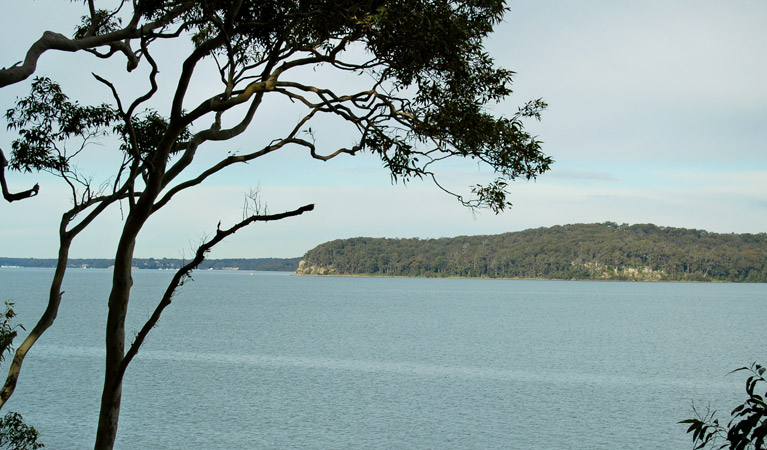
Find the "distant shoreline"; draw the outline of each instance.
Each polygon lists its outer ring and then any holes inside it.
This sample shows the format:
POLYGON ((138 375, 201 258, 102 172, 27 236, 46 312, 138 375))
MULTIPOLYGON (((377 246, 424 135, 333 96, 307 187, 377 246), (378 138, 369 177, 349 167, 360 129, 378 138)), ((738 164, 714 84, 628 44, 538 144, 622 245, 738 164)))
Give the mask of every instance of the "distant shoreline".
MULTIPOLYGON (((430 279, 439 280, 443 279, 468 280, 493 280, 516 281, 558 281, 565 282, 569 281, 586 282, 613 282, 668 283, 706 283, 723 284, 727 283, 738 284, 758 284, 764 282, 752 282, 717 280, 652 280, 636 279, 630 280, 608 279, 580 279, 576 278, 570 279, 559 278, 505 277, 432 276, 383 275, 379 274, 304 274, 295 271, 281 270, 248 269, 230 268, 209 268, 207 269, 197 269, 197 271, 236 272, 275 272, 290 273, 291 276, 325 278, 381 278, 404 279, 430 279)), ((0 269, 30 269, 34 268, 45 269, 55 269, 51 266, 16 266, 0 265, 0 269)), ((99 270, 108 270, 113 267, 90 267, 68 266, 69 269, 99 270)), ((132 269, 162 271, 171 271, 177 269, 134 267, 132 269)))
MULTIPOLYGON (((295 272, 301 258, 249 258, 207 259, 201 263, 197 270, 227 270, 295 272)), ((189 261, 179 258, 134 258, 133 267, 137 269, 160 270, 177 270, 189 261)), ((9 268, 13 267, 26 268, 54 268, 58 260, 51 258, 18 258, 0 257, 0 267, 9 268)), ((114 260, 105 258, 69 258, 67 268, 79 268, 108 269, 114 265, 114 260)))
POLYGON ((409 279, 431 279, 484 280, 528 281, 554 281, 603 282, 660 283, 706 283, 723 284, 727 283, 738 284, 757 284, 765 282, 751 282, 719 280, 669 280, 647 279, 630 279, 626 280, 616 279, 597 279, 575 278, 570 279, 560 278, 506 277, 479 277, 457 276, 419 276, 397 275, 365 274, 311 274, 293 273, 292 276, 326 278, 386 278, 409 279))

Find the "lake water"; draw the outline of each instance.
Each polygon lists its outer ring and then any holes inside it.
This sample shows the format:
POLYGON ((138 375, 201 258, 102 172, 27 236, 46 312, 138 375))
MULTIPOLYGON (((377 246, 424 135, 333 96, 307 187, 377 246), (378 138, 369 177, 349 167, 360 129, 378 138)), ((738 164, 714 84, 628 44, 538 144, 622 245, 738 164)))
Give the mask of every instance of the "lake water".
MULTIPOLYGON (((764 331, 767 314, 767 285, 442 279, 294 277, 285 273, 198 272, 170 306, 126 375, 117 449, 377 448, 660 449, 691 448, 691 441, 678 421, 692 416, 690 401, 727 412, 744 399, 744 375, 726 373, 754 361, 767 362, 764 331)), ((103 372, 103 331, 111 272, 106 270, 70 270, 58 322, 41 339, 27 358, 18 389, 6 409, 20 411, 41 433, 41 439, 49 449, 91 448, 94 439, 103 372)), ((21 323, 31 326, 44 305, 52 269, 0 269, 0 297, 14 299, 21 323)), ((133 334, 151 312, 171 272, 137 271, 128 329, 133 334)))

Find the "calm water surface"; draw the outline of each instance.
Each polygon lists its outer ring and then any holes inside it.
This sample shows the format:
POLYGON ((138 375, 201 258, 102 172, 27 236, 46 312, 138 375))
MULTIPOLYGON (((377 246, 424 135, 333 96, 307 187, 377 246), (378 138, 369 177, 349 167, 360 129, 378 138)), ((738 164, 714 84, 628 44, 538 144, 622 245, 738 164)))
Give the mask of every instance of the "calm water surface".
MULTIPOLYGON (((741 400, 745 377, 726 373, 754 361, 767 362, 764 335, 767 312, 767 285, 435 279, 339 278, 297 277, 281 273, 201 272, 176 298, 130 368, 126 378, 117 449, 352 448, 406 448, 675 449, 692 447, 680 420, 691 416, 690 400, 727 412, 741 400)), ((39 430, 48 449, 92 448, 103 374, 103 326, 111 272, 104 270, 70 270, 59 318, 28 356, 17 391, 9 405, 39 430)), ((16 300, 20 320, 30 327, 43 308, 51 269, 0 269, 0 297, 16 300)), ((128 329, 134 335, 151 312, 171 272, 137 271, 128 329)))

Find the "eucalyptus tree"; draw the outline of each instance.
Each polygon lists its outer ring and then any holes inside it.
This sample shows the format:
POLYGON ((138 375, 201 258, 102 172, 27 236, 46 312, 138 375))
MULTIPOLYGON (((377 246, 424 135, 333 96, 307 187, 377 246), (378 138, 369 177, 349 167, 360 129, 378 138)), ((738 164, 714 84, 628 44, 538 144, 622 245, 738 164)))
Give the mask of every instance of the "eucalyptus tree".
POLYGON ((482 44, 507 11, 504 0, 259 0, 132 0, 102 8, 87 0, 83 20, 70 37, 47 31, 29 49, 23 62, 0 70, 0 87, 20 82, 35 74, 36 62, 48 51, 84 51, 102 59, 126 58, 128 77, 142 78, 147 90, 129 99, 111 80, 96 74, 92 81, 110 93, 100 106, 84 106, 70 101, 53 80, 35 77, 30 94, 7 113, 8 125, 19 134, 13 145, 9 168, 25 171, 48 170, 62 177, 69 184, 75 207, 62 217, 59 263, 45 316, 16 353, 0 402, 11 396, 24 356, 38 336, 53 322, 61 297, 60 290, 71 240, 112 204, 121 204, 125 214, 116 253, 106 328, 105 376, 95 448, 112 448, 117 432, 123 376, 143 341, 180 284, 218 242, 252 222, 279 220, 313 210, 311 203, 280 214, 268 214, 255 202, 240 222, 224 229, 219 225, 213 236, 199 247, 193 260, 175 275, 151 316, 130 347, 125 344, 125 323, 131 292, 131 264, 136 243, 148 219, 182 193, 235 166, 289 148, 305 149, 307 157, 324 161, 365 152, 377 156, 395 182, 425 177, 469 208, 487 207, 498 213, 508 208, 507 189, 509 181, 519 178, 532 179, 549 169, 552 160, 542 153, 540 143, 522 125, 526 118, 540 119, 544 101, 531 100, 510 117, 494 115, 486 105, 502 101, 511 94, 512 71, 496 66, 482 44), (115 167, 110 184, 97 188, 72 165, 83 143, 109 134, 119 138, 120 163, 115 167), (438 178, 440 162, 457 158, 473 159, 496 174, 489 182, 468 187, 465 194, 443 187, 438 178), (297 116, 282 132, 262 125, 254 116, 267 113, 279 98, 291 103, 297 116), (264 145, 236 153, 218 154, 220 147, 205 144, 232 140, 251 127, 268 136, 264 145), (318 141, 314 132, 327 117, 345 123, 350 145, 318 141), (174 61, 153 57, 164 48, 184 51, 178 76, 172 83, 157 81, 161 68, 174 68, 174 61), (331 81, 349 75, 368 81, 364 87, 331 81), (194 162, 205 152, 219 157, 201 170, 194 162), (217 72, 217 83, 198 83, 212 66, 217 72), (310 76, 317 69, 331 76, 310 76))

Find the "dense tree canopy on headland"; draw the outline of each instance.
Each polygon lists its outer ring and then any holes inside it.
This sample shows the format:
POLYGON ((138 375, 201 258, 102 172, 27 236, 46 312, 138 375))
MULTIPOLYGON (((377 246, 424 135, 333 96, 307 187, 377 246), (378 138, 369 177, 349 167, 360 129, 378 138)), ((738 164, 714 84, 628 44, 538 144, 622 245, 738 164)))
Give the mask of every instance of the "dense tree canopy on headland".
POLYGON ((331 274, 348 275, 357 274, 401 276, 578 279, 722 281, 767 282, 767 234, 720 234, 699 230, 657 226, 652 224, 624 225, 609 222, 601 224, 578 224, 535 229, 489 236, 467 236, 426 240, 408 239, 358 238, 331 241, 314 248, 304 256, 298 272, 302 274, 331 274))

